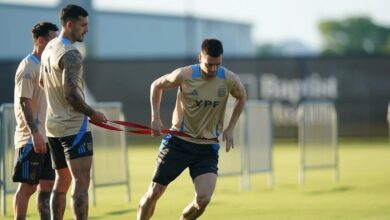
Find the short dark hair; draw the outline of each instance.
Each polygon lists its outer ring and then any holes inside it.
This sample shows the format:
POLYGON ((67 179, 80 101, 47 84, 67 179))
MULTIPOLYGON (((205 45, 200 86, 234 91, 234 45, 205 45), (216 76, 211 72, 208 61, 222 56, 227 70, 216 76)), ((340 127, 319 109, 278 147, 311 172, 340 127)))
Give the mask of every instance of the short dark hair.
POLYGON ((60 19, 62 25, 65 25, 67 21, 72 20, 76 20, 80 17, 78 16, 86 17, 88 16, 88 12, 83 8, 77 5, 69 4, 66 6, 61 10, 60 19))
POLYGON ((32 29, 32 36, 33 40, 37 40, 39 37, 43 37, 46 38, 49 36, 49 32, 52 31, 57 31, 59 30, 57 26, 54 24, 49 22, 43 21, 44 22, 37 23, 32 29))
POLYGON ((203 52, 213 57, 218 57, 223 54, 223 47, 222 42, 217 39, 212 38, 208 38, 203 40, 201 47, 202 52, 203 52))

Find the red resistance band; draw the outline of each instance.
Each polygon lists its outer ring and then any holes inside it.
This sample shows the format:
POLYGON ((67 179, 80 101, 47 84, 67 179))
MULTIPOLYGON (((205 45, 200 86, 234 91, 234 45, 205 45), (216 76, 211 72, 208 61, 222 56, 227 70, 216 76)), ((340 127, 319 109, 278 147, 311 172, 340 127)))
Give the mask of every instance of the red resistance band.
MULTIPOLYGON (((134 128, 134 130, 127 130, 128 133, 130 133, 148 135, 152 134, 152 130, 150 127, 132 122, 120 121, 109 121, 109 122, 120 125, 130 128, 134 128)), ((90 123, 95 125, 96 126, 110 130, 117 131, 124 131, 123 129, 110 125, 106 123, 96 123, 91 120, 89 120, 90 123)), ((162 134, 173 134, 171 135, 190 137, 190 136, 182 132, 167 129, 163 129, 159 132, 162 134)))

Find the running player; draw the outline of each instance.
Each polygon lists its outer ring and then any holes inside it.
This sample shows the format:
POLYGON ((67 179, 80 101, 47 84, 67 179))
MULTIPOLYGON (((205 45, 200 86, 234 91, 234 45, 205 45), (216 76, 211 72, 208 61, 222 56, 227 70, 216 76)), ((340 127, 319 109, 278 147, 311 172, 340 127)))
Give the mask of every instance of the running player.
POLYGON ((222 66, 223 45, 218 39, 204 39, 199 56, 199 64, 179 68, 174 71, 155 80, 151 86, 151 127, 153 131, 153 136, 159 136, 162 128, 162 122, 160 116, 160 106, 162 94, 164 90, 178 87, 177 99, 172 121, 172 129, 187 135, 179 136, 169 135, 163 138, 157 160, 157 167, 152 181, 147 191, 140 201, 137 216, 138 220, 150 219, 153 214, 158 199, 162 196, 168 185, 188 167, 195 189, 195 199, 182 211, 181 220, 196 219, 204 212, 211 198, 215 188, 217 177, 218 153, 219 147, 218 136, 222 133, 222 138, 226 143, 226 152, 233 148, 233 131, 237 121, 244 107, 246 99, 246 93, 239 79, 234 73, 222 66), (224 116, 229 93, 236 99, 233 112, 228 124, 224 131, 224 116))

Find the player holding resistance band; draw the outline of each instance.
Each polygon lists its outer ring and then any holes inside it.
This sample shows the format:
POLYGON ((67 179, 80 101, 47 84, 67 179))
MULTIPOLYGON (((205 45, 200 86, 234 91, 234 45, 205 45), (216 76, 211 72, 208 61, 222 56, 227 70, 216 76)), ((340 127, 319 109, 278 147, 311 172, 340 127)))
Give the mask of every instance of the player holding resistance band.
POLYGON ((195 198, 183 211, 180 219, 184 220, 197 219, 205 210, 210 201, 216 185, 218 165, 218 153, 219 147, 218 136, 222 133, 222 138, 226 143, 226 152, 234 147, 233 140, 233 132, 237 121, 244 107, 246 99, 246 93, 238 77, 234 73, 222 66, 223 45, 218 39, 204 39, 199 56, 199 64, 179 68, 172 72, 157 79, 152 83, 150 96, 152 116, 151 120, 152 136, 159 136, 162 128, 162 122, 160 118, 160 108, 161 98, 164 90, 178 87, 178 91, 175 109, 173 113, 172 124, 172 129, 186 134, 189 136, 181 136, 169 135, 163 138, 157 160, 157 166, 151 183, 147 191, 140 201, 137 216, 137 220, 143 220, 151 218, 155 209, 157 201, 164 193, 168 185, 188 167, 195 189, 195 198), (231 117, 224 131, 224 116, 229 93, 236 99, 231 117))
POLYGON ((85 35, 88 31, 88 12, 80 6, 74 5, 68 5, 61 9, 60 17, 62 28, 59 37, 49 42, 42 55, 42 63, 40 72, 41 82, 44 89, 48 106, 47 110, 46 131, 48 138, 53 164, 56 174, 55 182, 50 202, 51 216, 52 220, 63 219, 66 203, 66 194, 70 186, 72 179, 74 183, 72 190, 72 209, 75 220, 88 219, 88 189, 90 181, 90 172, 92 163, 93 149, 92 137, 88 123, 88 116, 92 122, 101 123, 105 123, 107 120, 104 114, 95 110, 85 102, 84 92, 83 67, 83 59, 81 54, 73 43, 83 41, 85 35))

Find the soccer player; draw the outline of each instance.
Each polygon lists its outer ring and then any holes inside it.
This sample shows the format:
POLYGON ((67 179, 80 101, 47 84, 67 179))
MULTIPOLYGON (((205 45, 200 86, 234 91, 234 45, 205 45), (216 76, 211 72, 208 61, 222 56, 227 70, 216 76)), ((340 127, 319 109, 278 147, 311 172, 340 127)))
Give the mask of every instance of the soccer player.
POLYGON ((47 115, 46 131, 52 156, 53 166, 55 168, 56 176, 54 187, 51 197, 51 215, 52 219, 63 219, 66 203, 66 194, 73 179, 74 183, 71 196, 72 200, 72 208, 74 219, 88 219, 88 191, 90 180, 90 173, 92 161, 93 147, 92 137, 88 123, 88 117, 93 121, 97 123, 107 122, 105 115, 95 110, 85 102, 84 91, 82 56, 78 49, 75 47, 74 42, 82 42, 86 33, 88 32, 88 14, 86 10, 79 6, 70 4, 61 9, 60 18, 62 27, 59 37, 52 40, 47 46, 42 55, 42 63, 40 75, 48 104, 47 115))
POLYGON ((151 127, 153 136, 159 136, 162 128, 162 122, 160 118, 160 108, 161 98, 164 90, 178 87, 176 106, 173 113, 172 124, 172 129, 186 135, 169 135, 163 138, 157 160, 157 165, 153 179, 147 191, 140 201, 137 216, 138 220, 150 219, 153 214, 157 201, 163 194, 167 187, 187 166, 195 188, 195 199, 182 211, 181 220, 196 219, 204 212, 211 198, 215 188, 217 177, 218 152, 219 148, 218 136, 222 133, 222 140, 226 142, 226 152, 233 148, 233 130, 246 102, 246 93, 238 77, 234 73, 222 66, 223 45, 218 39, 204 39, 199 56, 199 64, 179 68, 157 79, 152 83, 150 92, 151 110, 151 127), (230 120, 224 131, 224 116, 229 93, 236 99, 230 120))
POLYGON ((12 176, 14 182, 19 182, 17 190, 14 196, 13 206, 14 218, 19 220, 26 219, 27 210, 30 197, 38 188, 37 205, 38 211, 41 219, 50 219, 49 200, 53 185, 55 174, 51 164, 50 154, 45 133, 46 101, 43 90, 39 86, 39 72, 41 55, 45 47, 50 40, 56 37, 58 27, 54 24, 47 22, 40 22, 32 28, 33 51, 27 57, 22 60, 17 69, 15 77, 14 100, 14 110, 17 125, 15 131, 15 163, 12 176))

